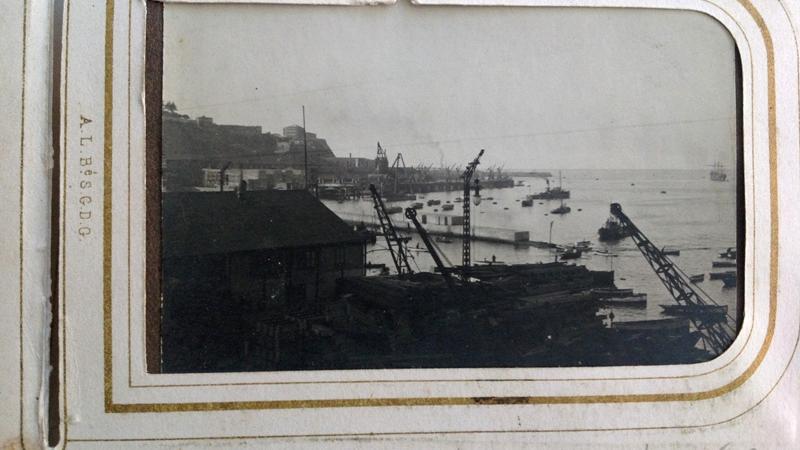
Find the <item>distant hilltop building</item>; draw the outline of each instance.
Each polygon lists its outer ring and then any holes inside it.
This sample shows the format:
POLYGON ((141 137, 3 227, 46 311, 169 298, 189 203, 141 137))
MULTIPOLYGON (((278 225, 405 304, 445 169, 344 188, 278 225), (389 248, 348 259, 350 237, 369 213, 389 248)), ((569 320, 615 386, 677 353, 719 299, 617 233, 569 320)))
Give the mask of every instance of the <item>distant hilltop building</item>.
POLYGON ((302 139, 313 140, 317 139, 317 135, 314 133, 305 131, 302 126, 296 125, 291 125, 283 128, 283 137, 287 138, 293 141, 302 140, 302 139))
MULTIPOLYGON (((163 189, 167 191, 186 190, 208 186, 208 169, 218 169, 227 164, 234 169, 303 169, 306 163, 305 154, 307 150, 309 173, 322 173, 336 157, 326 141, 315 134, 305 131, 301 126, 293 125, 285 127, 282 135, 263 131, 261 126, 217 124, 213 118, 205 116, 194 118, 179 113, 176 105, 170 102, 165 104, 162 110, 162 155, 163 189)), ((291 184, 294 180, 286 180, 291 184)))
POLYGON ((303 131, 304 131, 302 127, 298 125, 291 125, 283 128, 283 136, 291 139, 298 138, 303 136, 303 131))
MULTIPOLYGON (((277 165, 295 165, 304 158, 303 135, 304 129, 296 124, 283 128, 283 135, 264 133, 261 126, 216 124, 212 117, 202 116, 193 119, 165 106, 162 115, 162 152, 165 159, 227 158, 242 162, 267 163, 277 165)), ((335 156, 325 140, 318 138, 315 133, 306 132, 308 156, 310 160, 335 156)))

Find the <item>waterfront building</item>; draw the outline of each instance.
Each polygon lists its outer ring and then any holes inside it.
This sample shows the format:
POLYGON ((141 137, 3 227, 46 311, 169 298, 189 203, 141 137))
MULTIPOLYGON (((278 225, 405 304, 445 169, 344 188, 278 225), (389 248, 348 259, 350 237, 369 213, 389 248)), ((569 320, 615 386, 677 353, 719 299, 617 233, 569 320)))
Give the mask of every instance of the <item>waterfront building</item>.
POLYGON ((303 322, 334 297, 338 279, 365 275, 366 242, 364 236, 356 232, 307 191, 252 191, 242 190, 238 192, 176 192, 163 194, 162 245, 162 309, 160 314, 162 342, 162 371, 169 372, 220 370, 244 370, 262 367, 266 359, 274 358, 276 332, 286 343, 291 342, 304 333, 303 322))

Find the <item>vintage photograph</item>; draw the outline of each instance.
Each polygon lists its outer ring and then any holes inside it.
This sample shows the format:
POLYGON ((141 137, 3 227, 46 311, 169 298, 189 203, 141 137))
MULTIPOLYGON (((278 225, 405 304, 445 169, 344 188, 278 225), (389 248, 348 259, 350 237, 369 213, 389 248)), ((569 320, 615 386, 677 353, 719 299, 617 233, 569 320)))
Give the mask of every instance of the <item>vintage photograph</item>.
POLYGON ((165 373, 368 369, 612 366, 699 363, 721 355, 736 336, 742 320, 741 79, 736 45, 723 26, 707 15, 685 11, 634 9, 420 7, 401 2, 395 6, 346 8, 313 6, 165 4, 163 11, 163 89, 161 101, 160 306, 158 317, 160 371, 165 373))

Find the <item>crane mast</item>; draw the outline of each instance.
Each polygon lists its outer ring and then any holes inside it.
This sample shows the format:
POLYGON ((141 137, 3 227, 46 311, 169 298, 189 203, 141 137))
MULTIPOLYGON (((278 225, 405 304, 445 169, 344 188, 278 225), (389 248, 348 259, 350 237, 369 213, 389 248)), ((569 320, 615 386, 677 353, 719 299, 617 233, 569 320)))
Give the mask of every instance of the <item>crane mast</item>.
POLYGON ((419 235, 435 263, 438 269, 442 274, 448 286, 451 290, 454 289, 454 284, 452 279, 448 270, 444 265, 438 253, 434 247, 427 232, 417 219, 417 211, 412 208, 405 208, 405 216, 412 221, 419 235))
POLYGON ((370 184, 369 189, 371 193, 376 213, 381 229, 381 234, 385 237, 388 248, 397 271, 398 275, 408 274, 412 273, 404 246, 403 240, 398 235, 389 215, 386 212, 385 206, 374 184, 370 184))
MULTIPOLYGON (((471 215, 470 194, 471 180, 481 157, 485 153, 482 148, 476 158, 468 164, 462 175, 463 183, 463 217, 462 240, 462 268, 465 279, 471 263, 471 215)), ((476 193, 479 193, 479 183, 477 179, 475 185, 476 193)))
MULTIPOLYGON (((621 205, 613 202, 610 209, 612 215, 618 219, 629 231, 631 237, 651 267, 677 303, 683 306, 701 306, 717 303, 708 296, 703 296, 692 288, 686 277, 663 252, 646 237, 623 211, 621 205)), ((735 332, 728 322, 727 317, 721 319, 700 315, 691 315, 690 319, 695 329, 701 333, 703 346, 715 356, 720 354, 728 347, 732 340, 735 332)))

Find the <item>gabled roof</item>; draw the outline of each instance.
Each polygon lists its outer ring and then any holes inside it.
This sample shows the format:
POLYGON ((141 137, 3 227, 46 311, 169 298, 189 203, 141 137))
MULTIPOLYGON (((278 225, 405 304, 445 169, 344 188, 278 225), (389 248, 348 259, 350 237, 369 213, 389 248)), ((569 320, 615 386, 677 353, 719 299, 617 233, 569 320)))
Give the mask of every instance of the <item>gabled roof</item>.
POLYGON ((277 190, 260 191, 234 192, 171 192, 162 194, 162 254, 164 258, 206 254, 215 254, 295 247, 301 247, 347 243, 361 243, 366 240, 306 190, 281 191, 277 190))

